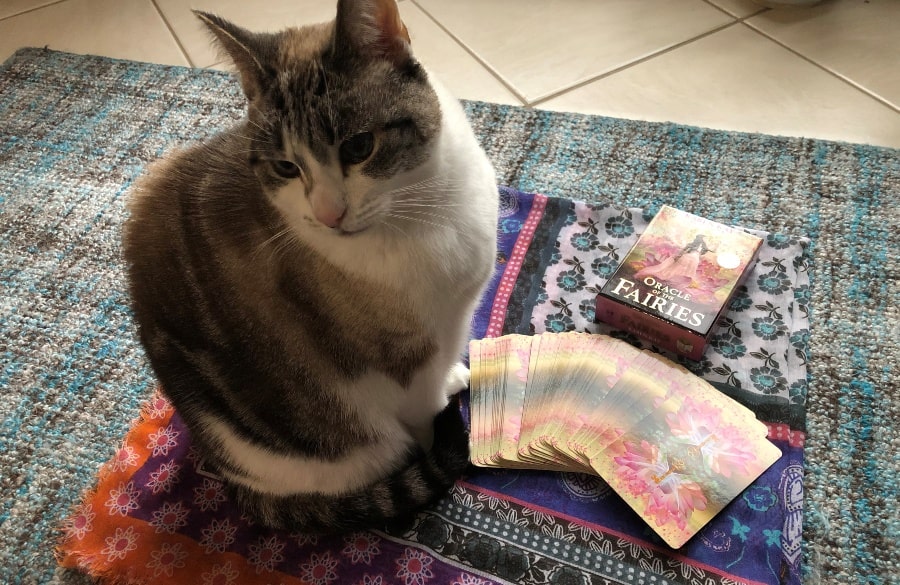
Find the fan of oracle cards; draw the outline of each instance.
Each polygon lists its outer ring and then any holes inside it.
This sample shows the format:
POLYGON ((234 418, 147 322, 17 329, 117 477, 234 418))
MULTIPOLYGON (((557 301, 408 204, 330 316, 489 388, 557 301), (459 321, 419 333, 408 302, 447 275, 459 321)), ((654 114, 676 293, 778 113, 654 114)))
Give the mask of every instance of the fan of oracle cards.
POLYGON ((511 335, 470 342, 471 393, 470 404, 472 463, 484 467, 536 469, 591 473, 601 476, 672 548, 679 548, 781 456, 780 450, 766 439, 767 429, 751 412, 678 364, 650 351, 642 351, 609 336, 583 333, 547 333, 533 336, 511 335))

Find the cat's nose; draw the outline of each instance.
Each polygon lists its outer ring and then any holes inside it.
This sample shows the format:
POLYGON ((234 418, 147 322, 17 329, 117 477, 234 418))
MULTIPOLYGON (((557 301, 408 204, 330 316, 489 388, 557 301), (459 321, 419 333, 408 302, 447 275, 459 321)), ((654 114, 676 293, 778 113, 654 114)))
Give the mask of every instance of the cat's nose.
POLYGON ((344 202, 334 201, 331 197, 325 196, 319 193, 314 193, 312 197, 312 206, 313 214, 317 221, 330 228, 337 228, 346 216, 347 206, 344 202))
POLYGON ((339 216, 328 216, 319 219, 325 225, 330 228, 335 228, 339 227, 341 223, 346 216, 346 209, 341 211, 339 216))

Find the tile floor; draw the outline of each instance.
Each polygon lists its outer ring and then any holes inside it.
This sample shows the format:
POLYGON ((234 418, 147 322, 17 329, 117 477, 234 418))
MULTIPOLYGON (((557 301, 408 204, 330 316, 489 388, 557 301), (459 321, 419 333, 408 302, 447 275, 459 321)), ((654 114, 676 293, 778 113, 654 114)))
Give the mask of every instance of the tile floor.
MULTIPOLYGON (((714 128, 841 140, 900 147, 900 0, 829 0, 809 9, 766 9, 749 0, 401 0, 400 6, 417 54, 460 97, 563 111, 573 111, 644 120, 671 121, 714 128)), ((246 27, 260 31, 332 18, 335 2, 325 0, 43 0, 0 0, 0 61, 22 46, 46 46, 59 50, 194 67, 224 67, 188 7, 216 12, 246 27)))

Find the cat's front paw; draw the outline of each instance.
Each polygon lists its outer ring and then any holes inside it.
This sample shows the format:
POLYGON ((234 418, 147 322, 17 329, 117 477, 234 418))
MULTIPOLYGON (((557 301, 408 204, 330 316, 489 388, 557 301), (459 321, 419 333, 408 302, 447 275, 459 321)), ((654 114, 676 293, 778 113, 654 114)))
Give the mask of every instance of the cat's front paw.
POLYGON ((463 364, 460 361, 451 367, 445 379, 445 386, 444 391, 447 396, 453 396, 468 387, 470 378, 470 370, 463 364))

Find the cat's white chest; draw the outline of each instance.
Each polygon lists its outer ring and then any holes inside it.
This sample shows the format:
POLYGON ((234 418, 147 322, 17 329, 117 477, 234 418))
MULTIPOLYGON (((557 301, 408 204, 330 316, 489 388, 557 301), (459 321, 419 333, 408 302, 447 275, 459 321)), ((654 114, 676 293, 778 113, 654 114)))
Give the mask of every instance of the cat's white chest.
POLYGON ((402 176, 394 177, 388 189, 402 188, 404 200, 396 204, 390 227, 378 225, 358 233, 341 234, 339 230, 298 230, 301 238, 337 269, 383 290, 396 291, 396 318, 412 318, 423 327, 425 336, 431 340, 434 351, 415 373, 405 388, 375 372, 346 389, 345 401, 375 428, 394 420, 411 429, 430 428, 431 420, 447 403, 447 379, 464 351, 472 323, 472 316, 495 266, 498 194, 493 169, 477 142, 459 103, 439 86, 435 86, 442 108, 442 128, 426 163, 402 176), (384 401, 376 408, 372 409, 370 392, 360 387, 377 388, 384 401))
POLYGON ((427 163, 399 178, 400 184, 416 185, 415 189, 404 194, 405 201, 399 203, 389 219, 392 226, 376 226, 360 233, 342 234, 334 230, 315 230, 304 232, 301 237, 338 269, 362 280, 399 292, 398 301, 412 304, 409 308, 425 323, 433 323, 436 330, 445 329, 447 323, 472 316, 460 314, 473 309, 471 302, 480 294, 493 269, 496 250, 498 192, 492 167, 472 134, 461 108, 452 97, 446 104, 442 103, 444 114, 443 129, 427 163))

